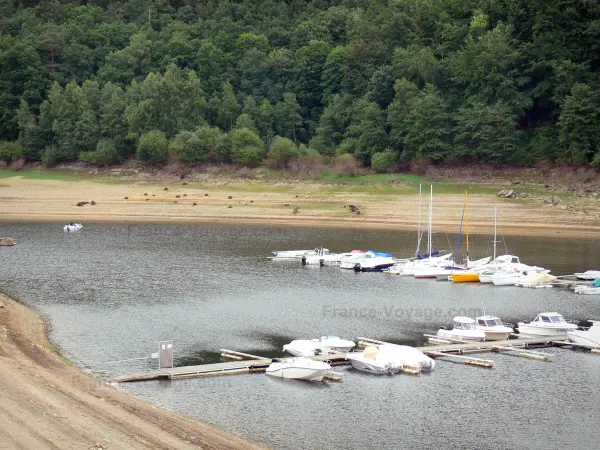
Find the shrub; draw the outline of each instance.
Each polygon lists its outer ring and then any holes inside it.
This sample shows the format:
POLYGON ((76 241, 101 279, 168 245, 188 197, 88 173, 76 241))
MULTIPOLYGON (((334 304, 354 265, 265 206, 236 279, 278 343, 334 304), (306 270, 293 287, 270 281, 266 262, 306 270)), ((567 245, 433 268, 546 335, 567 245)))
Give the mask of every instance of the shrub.
POLYGON ((349 153, 345 153, 336 157, 334 161, 334 170, 337 172, 345 175, 354 176, 358 175, 359 168, 359 164, 355 156, 349 153))
POLYGON ((24 156, 24 152, 22 146, 17 142, 4 141, 0 143, 0 160, 5 161, 8 165, 14 160, 18 160, 24 156))
POLYGON ((298 157, 299 153, 295 144, 289 139, 277 136, 273 139, 270 150, 267 157, 275 163, 275 166, 282 169, 286 167, 289 161, 298 157))
POLYGON ((79 159, 90 164, 105 165, 115 164, 121 162, 121 157, 116 148, 114 141, 110 140, 102 140, 97 143, 95 151, 87 152, 81 152, 79 155, 79 159))
POLYGON ((263 158, 264 149, 259 147, 243 147, 235 152, 235 162, 249 167, 255 167, 259 165, 263 158))
POLYGON ((231 145, 231 149, 234 161, 235 163, 251 166, 257 166, 262 160, 264 158, 265 148, 263 141, 257 135, 247 128, 235 129, 230 133, 231 145))
POLYGON ((371 161, 371 165, 374 170, 379 173, 384 173, 392 171, 396 166, 397 162, 396 153, 392 150, 387 150, 385 151, 376 153, 372 156, 371 161))
POLYGON ((62 149, 58 146, 55 143, 46 147, 42 152, 41 156, 41 160, 43 165, 49 167, 66 160, 70 158, 70 154, 62 149))
POLYGON ((10 168, 16 171, 23 169, 23 168, 25 165, 26 160, 25 157, 22 157, 15 160, 14 158, 10 165, 10 168))
POLYGON ((164 132, 156 130, 153 130, 146 133, 142 134, 138 142, 136 153, 136 158, 141 161, 152 163, 160 163, 166 161, 168 154, 168 141, 164 132))

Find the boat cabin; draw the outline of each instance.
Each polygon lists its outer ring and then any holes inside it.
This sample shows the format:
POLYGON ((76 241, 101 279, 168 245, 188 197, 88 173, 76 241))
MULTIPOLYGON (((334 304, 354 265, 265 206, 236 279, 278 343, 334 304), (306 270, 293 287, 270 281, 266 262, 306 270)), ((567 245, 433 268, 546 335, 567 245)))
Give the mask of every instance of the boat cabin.
POLYGON ((534 320, 533 322, 542 323, 566 323, 565 319, 562 315, 555 312, 551 312, 547 313, 542 313, 537 316, 534 320))
POLYGON ((504 264, 520 264, 520 260, 518 256, 510 255, 506 254, 508 255, 502 255, 495 258, 490 264, 491 265, 504 264))
POLYGON ((475 330, 476 328, 475 321, 471 318, 458 316, 453 318, 454 324, 454 329, 457 330, 475 330))
POLYGON ((504 326, 504 325, 500 319, 500 318, 493 316, 483 316, 477 318, 477 325, 483 327, 493 327, 504 326))

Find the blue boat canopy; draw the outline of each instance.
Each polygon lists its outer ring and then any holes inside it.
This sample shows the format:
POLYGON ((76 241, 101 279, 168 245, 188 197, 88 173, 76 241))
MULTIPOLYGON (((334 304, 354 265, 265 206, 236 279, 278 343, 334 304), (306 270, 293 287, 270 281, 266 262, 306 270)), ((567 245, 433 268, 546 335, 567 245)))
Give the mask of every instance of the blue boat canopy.
POLYGON ((597 278, 592 282, 592 286, 596 287, 600 287, 600 278, 597 278))
POLYGON ((421 260, 422 259, 426 259, 430 257, 430 256, 433 257, 438 256, 440 253, 440 251, 434 251, 429 254, 430 253, 423 254, 417 253, 417 259, 421 260))
POLYGON ((368 250, 366 251, 375 255, 375 256, 382 257, 392 257, 392 254, 383 252, 377 252, 372 250, 368 250))

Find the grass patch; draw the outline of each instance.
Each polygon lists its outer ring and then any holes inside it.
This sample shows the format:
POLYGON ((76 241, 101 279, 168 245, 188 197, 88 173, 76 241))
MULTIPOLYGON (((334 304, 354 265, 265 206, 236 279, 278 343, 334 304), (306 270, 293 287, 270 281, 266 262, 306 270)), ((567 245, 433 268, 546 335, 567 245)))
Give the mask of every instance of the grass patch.
POLYGON ((6 169, 2 169, 0 172, 0 179, 3 179, 15 177, 19 177, 27 179, 52 180, 67 181, 77 181, 92 178, 86 173, 78 173, 68 170, 41 169, 33 170, 27 170, 15 171, 6 169))

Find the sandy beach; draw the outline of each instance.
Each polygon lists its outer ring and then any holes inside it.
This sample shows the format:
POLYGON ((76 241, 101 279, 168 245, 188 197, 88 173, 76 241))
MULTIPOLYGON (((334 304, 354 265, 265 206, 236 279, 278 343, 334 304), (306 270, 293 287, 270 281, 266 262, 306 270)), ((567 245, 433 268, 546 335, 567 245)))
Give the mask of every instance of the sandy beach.
POLYGON ((2 422, 0 429, 0 448, 31 449, 185 449, 192 448, 215 449, 240 449, 263 448, 217 428, 162 409, 119 391, 70 365, 54 352, 47 340, 44 323, 38 315, 26 307, 0 294, 0 415, 2 422))
MULTIPOLYGON (((14 222, 22 221, 83 222, 217 222, 290 225, 297 226, 340 227, 374 229, 416 229, 419 218, 417 193, 404 187, 382 193, 372 189, 353 186, 330 186, 316 183, 310 184, 293 183, 272 185, 240 182, 236 183, 134 181, 118 182, 103 180, 62 181, 56 180, 29 179, 17 176, 0 179, 0 220, 14 222), (357 205, 361 214, 352 213, 346 205, 357 205), (76 206, 80 202, 89 202, 81 206, 76 206)), ((575 235, 587 235, 600 232, 600 201, 596 198, 560 197, 560 204, 547 203, 550 194, 525 198, 505 199, 498 198, 492 193, 469 195, 469 233, 488 234, 493 232, 494 205, 498 212, 498 226, 503 234, 537 235, 553 235, 563 233, 575 235)), ((433 216, 434 228, 439 231, 457 232, 462 217, 464 202, 464 194, 440 194, 434 192, 433 216)), ((428 197, 423 195, 423 216, 427 208, 428 197)))

